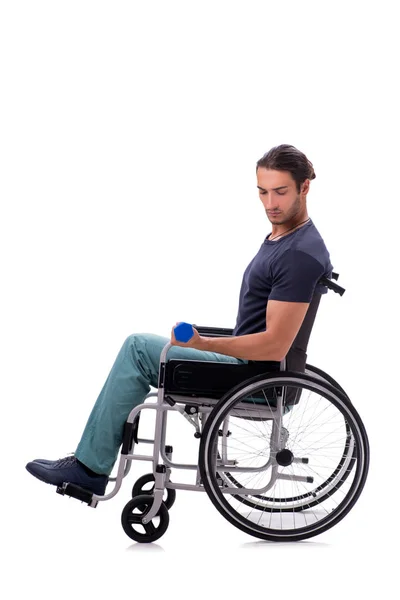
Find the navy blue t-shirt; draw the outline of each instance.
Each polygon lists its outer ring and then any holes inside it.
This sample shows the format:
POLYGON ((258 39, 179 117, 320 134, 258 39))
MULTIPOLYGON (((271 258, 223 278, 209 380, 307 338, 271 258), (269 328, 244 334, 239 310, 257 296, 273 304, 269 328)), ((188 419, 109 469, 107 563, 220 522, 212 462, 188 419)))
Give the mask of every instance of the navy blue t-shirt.
POLYGON ((324 294, 328 291, 326 287, 317 283, 320 278, 325 276, 331 279, 333 267, 330 261, 330 256, 322 238, 311 219, 307 223, 298 229, 274 241, 269 241, 270 233, 265 239, 255 257, 251 260, 244 273, 240 292, 238 313, 235 327, 231 335, 237 336, 266 331, 266 307, 269 299, 291 302, 311 302, 314 292, 324 294))

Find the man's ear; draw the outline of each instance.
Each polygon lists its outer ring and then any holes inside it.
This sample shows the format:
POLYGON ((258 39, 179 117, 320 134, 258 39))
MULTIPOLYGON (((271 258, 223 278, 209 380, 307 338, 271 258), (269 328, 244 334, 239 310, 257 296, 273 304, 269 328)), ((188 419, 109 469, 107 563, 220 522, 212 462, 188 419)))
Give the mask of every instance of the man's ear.
POLYGON ((307 179, 300 185, 300 193, 305 194, 307 194, 309 191, 310 181, 311 180, 307 179))

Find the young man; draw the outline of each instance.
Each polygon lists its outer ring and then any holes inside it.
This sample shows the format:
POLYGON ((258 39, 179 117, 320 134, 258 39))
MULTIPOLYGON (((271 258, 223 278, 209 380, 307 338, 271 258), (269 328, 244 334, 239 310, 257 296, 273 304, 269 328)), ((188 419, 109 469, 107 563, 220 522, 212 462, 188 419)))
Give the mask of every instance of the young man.
POLYGON ((306 200, 311 180, 315 178, 314 167, 304 154, 294 147, 285 144, 273 148, 257 162, 256 171, 259 195, 266 213, 272 225, 272 233, 267 236, 244 272, 240 293, 237 320, 232 337, 210 338, 202 336, 195 330, 192 338, 187 343, 177 342, 172 327, 171 340, 154 334, 131 334, 124 342, 90 415, 74 455, 54 461, 37 459, 27 464, 26 469, 37 478, 49 484, 60 486, 65 482, 74 483, 98 495, 104 495, 108 480, 119 453, 125 421, 133 407, 142 403, 151 387, 158 387, 159 364, 161 352, 169 340, 173 345, 168 354, 168 359, 181 358, 193 360, 246 363, 250 360, 279 361, 285 358, 299 331, 315 292, 322 294, 328 291, 317 282, 324 276, 331 278, 333 268, 325 243, 307 213, 306 200))

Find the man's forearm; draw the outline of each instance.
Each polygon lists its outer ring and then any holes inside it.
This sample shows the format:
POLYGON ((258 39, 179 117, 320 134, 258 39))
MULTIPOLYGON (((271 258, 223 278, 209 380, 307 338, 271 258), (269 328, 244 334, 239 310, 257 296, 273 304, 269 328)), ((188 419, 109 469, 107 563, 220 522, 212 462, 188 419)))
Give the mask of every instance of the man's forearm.
POLYGON ((224 337, 219 337, 213 338, 201 336, 202 342, 202 350, 214 352, 246 360, 278 361, 282 361, 281 350, 275 340, 271 336, 268 331, 257 333, 240 336, 224 337))

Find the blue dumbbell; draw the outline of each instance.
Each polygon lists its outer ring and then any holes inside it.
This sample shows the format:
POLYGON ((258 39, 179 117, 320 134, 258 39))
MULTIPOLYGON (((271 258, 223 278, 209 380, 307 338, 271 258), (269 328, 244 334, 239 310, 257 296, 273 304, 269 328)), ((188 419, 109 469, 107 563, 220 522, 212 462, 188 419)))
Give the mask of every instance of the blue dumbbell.
POLYGON ((194 333, 194 331, 192 325, 188 323, 184 322, 183 322, 174 327, 174 334, 177 341, 186 343, 187 342, 193 337, 194 333))

